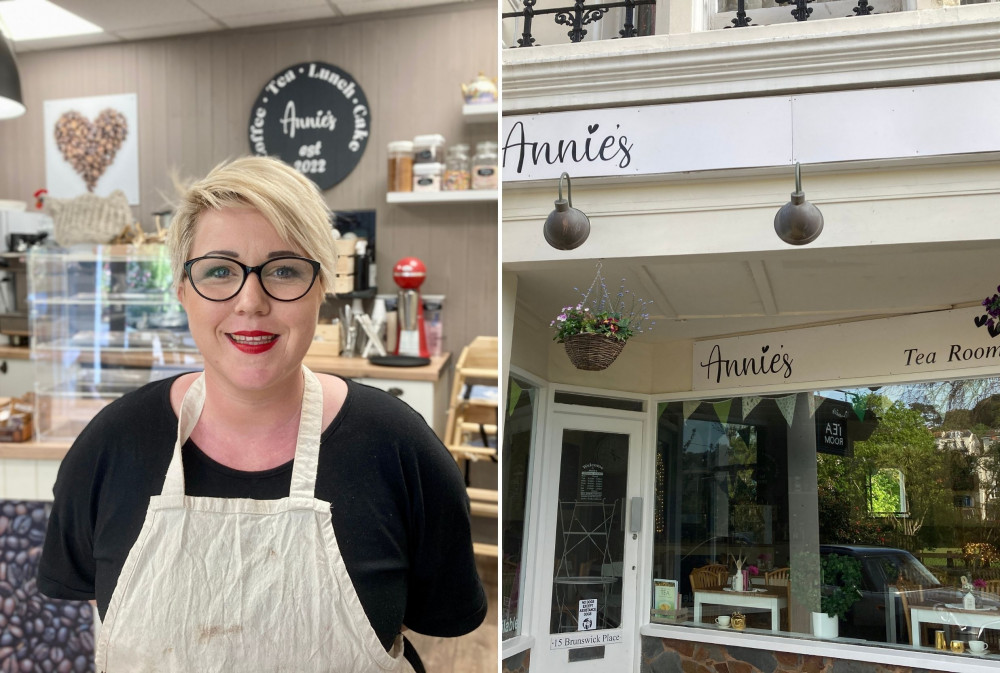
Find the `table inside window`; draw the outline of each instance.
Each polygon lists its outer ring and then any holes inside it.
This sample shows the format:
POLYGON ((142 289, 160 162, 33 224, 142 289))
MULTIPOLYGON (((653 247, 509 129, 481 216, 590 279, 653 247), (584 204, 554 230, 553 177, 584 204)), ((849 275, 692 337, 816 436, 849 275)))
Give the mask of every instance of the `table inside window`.
POLYGON ((921 643, 921 625, 926 624, 954 625, 974 628, 986 628, 1000 629, 1000 613, 997 609, 989 610, 968 610, 950 605, 935 604, 937 605, 911 605, 909 609, 911 618, 911 642, 918 647, 921 643))
POLYGON ((721 587, 717 588, 694 590, 694 611, 693 618, 696 623, 701 623, 703 603, 735 607, 768 609, 771 613, 771 630, 777 633, 780 629, 780 610, 787 607, 787 594, 784 590, 769 589, 765 591, 755 591, 739 592, 721 587))

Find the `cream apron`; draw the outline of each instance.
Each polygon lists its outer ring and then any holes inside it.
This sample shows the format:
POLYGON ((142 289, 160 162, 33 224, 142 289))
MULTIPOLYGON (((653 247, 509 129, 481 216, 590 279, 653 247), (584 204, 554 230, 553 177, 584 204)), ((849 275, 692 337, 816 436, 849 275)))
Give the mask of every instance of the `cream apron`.
POLYGON ((316 376, 303 366, 305 385, 289 497, 278 500, 229 499, 185 496, 181 450, 200 417, 205 397, 204 375, 199 376, 184 397, 179 418, 178 435, 161 495, 152 497, 140 535, 130 551, 113 594, 96 646, 97 672, 116 673, 211 671, 268 672, 414 672, 402 655, 402 636, 398 636, 390 652, 386 652, 370 625, 342 559, 332 525, 330 504, 314 498, 322 419, 322 390, 316 376))

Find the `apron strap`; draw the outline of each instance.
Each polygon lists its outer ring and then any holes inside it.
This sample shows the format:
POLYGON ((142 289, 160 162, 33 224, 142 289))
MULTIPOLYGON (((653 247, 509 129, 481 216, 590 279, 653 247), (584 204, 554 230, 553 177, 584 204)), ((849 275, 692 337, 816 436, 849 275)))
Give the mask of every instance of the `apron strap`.
POLYGON ((313 372, 303 365, 302 367, 304 386, 301 414, 294 459, 290 490, 290 497, 314 498, 322 426, 323 406, 323 392, 321 384, 313 372))
MULTIPOLYGON (((323 389, 318 379, 304 364, 302 368, 304 384, 301 412, 291 479, 290 496, 314 499, 322 425, 323 405, 323 389)), ((168 468, 161 494, 165 496, 185 496, 185 487, 182 458, 182 448, 199 420, 205 401, 205 378, 203 372, 192 384, 182 400, 178 423, 178 432, 170 464, 168 468)))
POLYGON ((204 372, 194 381, 183 398, 179 415, 178 432, 170 464, 168 468, 162 491, 162 495, 168 496, 172 495, 181 496, 185 495, 185 486, 182 459, 182 447, 190 436, 199 418, 203 408, 205 399, 205 391, 204 372))

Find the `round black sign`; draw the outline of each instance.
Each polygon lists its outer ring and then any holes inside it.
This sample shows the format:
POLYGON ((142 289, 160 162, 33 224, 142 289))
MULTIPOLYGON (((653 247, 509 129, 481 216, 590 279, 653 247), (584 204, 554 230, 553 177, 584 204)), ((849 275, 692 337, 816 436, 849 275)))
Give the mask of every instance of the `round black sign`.
POLYGON ((319 62, 307 62, 294 65, 277 74, 265 84, 251 111, 249 126, 250 151, 257 156, 275 156, 291 165, 311 179, 322 189, 328 189, 343 180, 358 164, 366 146, 370 130, 370 112, 365 94, 350 74, 332 65, 319 62))

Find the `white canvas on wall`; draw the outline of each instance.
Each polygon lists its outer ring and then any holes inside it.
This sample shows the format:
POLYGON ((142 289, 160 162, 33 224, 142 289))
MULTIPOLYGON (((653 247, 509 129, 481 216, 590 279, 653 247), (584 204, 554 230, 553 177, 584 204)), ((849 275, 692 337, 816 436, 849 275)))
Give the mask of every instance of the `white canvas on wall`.
POLYGON ((99 196, 106 196, 116 189, 123 190, 131 205, 139 205, 137 102, 136 93, 68 99, 49 100, 44 102, 46 188, 50 196, 58 198, 72 198, 89 192, 99 196))

